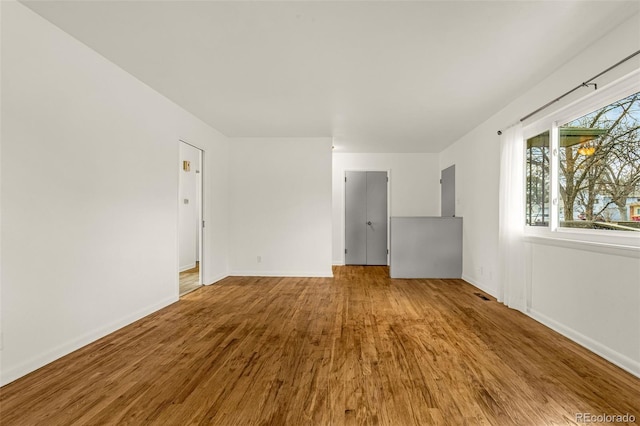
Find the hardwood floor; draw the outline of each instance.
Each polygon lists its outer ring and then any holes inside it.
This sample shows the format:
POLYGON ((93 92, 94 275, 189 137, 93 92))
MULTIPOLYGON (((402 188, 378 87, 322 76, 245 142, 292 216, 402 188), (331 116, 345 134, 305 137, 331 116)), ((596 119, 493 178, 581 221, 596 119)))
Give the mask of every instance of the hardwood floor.
POLYGON ((201 287, 199 275, 199 262, 196 262, 196 266, 194 268, 184 271, 179 274, 179 291, 180 297, 195 290, 201 287))
POLYGON ((0 412, 2 425, 143 424, 174 425, 197 424, 232 425, 349 425, 354 424, 419 425, 521 425, 576 424, 576 413, 640 415, 640 380, 521 314, 491 300, 486 301, 476 295, 480 291, 460 280, 390 280, 385 267, 336 267, 335 278, 288 278, 232 277, 184 296, 180 301, 0 389, 0 412))

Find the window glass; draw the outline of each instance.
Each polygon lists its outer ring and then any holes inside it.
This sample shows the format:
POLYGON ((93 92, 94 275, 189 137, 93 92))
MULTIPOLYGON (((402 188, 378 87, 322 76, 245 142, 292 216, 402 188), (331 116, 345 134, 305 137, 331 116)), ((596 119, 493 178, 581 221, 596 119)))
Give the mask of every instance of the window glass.
POLYGON ((550 206, 549 201, 549 184, 550 180, 549 169, 549 131, 540 134, 526 140, 526 204, 525 208, 526 218, 526 224, 532 226, 547 226, 549 221, 550 206))
POLYGON ((640 200, 640 93, 637 93, 571 121, 559 127, 559 223, 560 227, 640 232, 640 218, 635 215, 635 208, 640 200))

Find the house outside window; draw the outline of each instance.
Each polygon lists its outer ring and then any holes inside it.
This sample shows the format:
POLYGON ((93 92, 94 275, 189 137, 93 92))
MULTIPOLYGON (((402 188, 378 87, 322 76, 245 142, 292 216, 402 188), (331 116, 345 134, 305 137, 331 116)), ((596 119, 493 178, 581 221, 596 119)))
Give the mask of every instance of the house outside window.
POLYGON ((630 213, 630 220, 637 222, 640 222, 640 202, 636 202, 638 203, 631 204, 629 209, 630 213))

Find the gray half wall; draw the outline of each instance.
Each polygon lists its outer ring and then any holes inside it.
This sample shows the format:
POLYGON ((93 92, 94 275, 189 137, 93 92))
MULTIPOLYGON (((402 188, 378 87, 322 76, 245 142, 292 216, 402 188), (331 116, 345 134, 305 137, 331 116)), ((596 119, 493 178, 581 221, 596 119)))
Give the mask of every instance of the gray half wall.
POLYGON ((461 278, 462 272, 462 217, 391 217, 390 237, 391 241, 390 248, 390 278, 461 278))

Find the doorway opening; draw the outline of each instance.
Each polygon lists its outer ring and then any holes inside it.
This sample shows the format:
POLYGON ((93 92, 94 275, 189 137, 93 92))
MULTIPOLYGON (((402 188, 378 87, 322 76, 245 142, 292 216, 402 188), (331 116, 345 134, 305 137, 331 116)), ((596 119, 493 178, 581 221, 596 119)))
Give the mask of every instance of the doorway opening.
POLYGON ((441 171, 441 177, 440 181, 441 185, 441 217, 455 217, 456 198, 455 193, 455 165, 452 165, 441 171))
POLYGON ((182 296, 201 287, 203 283, 203 269, 202 265, 203 251, 203 201, 203 151, 183 141, 180 141, 179 156, 179 221, 178 225, 179 247, 179 294, 182 296))

